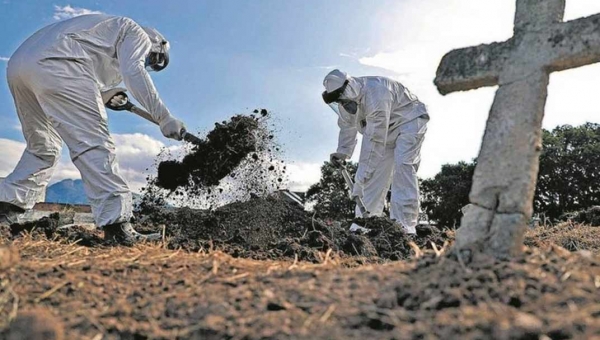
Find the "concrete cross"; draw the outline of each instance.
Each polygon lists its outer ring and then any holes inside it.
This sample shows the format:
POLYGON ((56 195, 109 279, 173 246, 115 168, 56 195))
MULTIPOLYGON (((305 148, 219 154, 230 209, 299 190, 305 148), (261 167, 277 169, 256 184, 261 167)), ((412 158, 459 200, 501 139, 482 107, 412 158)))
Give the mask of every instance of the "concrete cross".
POLYGON ((471 207, 464 216, 456 236, 457 249, 476 248, 499 258, 506 258, 520 253, 525 227, 533 212, 533 202, 541 149, 541 131, 550 73, 600 62, 600 14, 563 23, 566 0, 517 0, 513 37, 507 41, 450 51, 442 60, 437 72, 435 83, 440 93, 445 94, 488 86, 499 85, 488 119, 470 194, 471 207))

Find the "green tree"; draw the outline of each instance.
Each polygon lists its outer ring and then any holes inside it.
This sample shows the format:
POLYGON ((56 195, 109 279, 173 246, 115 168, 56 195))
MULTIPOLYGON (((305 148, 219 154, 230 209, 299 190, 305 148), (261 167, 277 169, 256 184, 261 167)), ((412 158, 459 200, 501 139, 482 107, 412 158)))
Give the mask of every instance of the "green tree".
MULTIPOLYGON (((306 195, 307 202, 315 204, 314 209, 318 217, 324 219, 343 220, 352 219, 354 216, 355 202, 349 198, 349 189, 344 180, 340 170, 338 169, 329 162, 325 162, 321 169, 321 177, 320 181, 309 188, 306 195)), ((348 162, 347 168, 351 176, 354 177, 357 167, 356 163, 348 162)))
POLYGON ((461 208, 469 203, 469 194, 476 163, 459 162, 458 164, 449 164, 443 165, 441 171, 433 178, 421 181, 421 207, 430 220, 437 222, 441 227, 449 227, 458 226, 462 217, 461 208))
POLYGON ((600 205, 600 124, 588 123, 577 127, 567 125, 558 127, 551 131, 543 130, 543 150, 540 160, 540 167, 534 203, 535 212, 544 214, 551 219, 555 219, 566 213, 587 209, 595 205, 600 205))
MULTIPOLYGON (((588 209, 596 205, 600 205, 600 124, 588 123, 581 126, 575 127, 568 125, 558 127, 551 131, 543 130, 543 149, 540 159, 539 173, 534 201, 534 208, 536 213, 545 214, 548 218, 555 219, 566 213, 588 209)), ((462 215, 460 208, 469 203, 468 196, 471 186, 475 163, 461 162, 457 164, 443 166, 441 172, 431 179, 423 180, 421 186, 422 206, 429 219, 437 222, 441 226, 447 227, 458 226, 462 215)))

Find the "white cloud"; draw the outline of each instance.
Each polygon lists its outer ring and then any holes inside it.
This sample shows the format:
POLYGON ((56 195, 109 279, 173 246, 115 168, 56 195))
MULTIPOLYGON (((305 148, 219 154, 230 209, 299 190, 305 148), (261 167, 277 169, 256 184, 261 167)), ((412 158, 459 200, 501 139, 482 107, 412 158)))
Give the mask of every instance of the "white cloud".
POLYGON ((6 57, 0 56, 0 62, 8 62, 10 58, 8 57, 6 57))
POLYGON ((119 166, 122 174, 127 180, 131 188, 136 191, 146 184, 146 177, 154 171, 153 164, 157 156, 165 146, 162 142, 144 134, 136 133, 134 134, 117 134, 113 135, 117 149, 117 158, 119 162, 119 166))
POLYGON ((0 159, 0 177, 6 177, 13 169, 16 165, 20 158, 25 148, 25 144, 15 141, 7 139, 0 138, 0 149, 2 152, 0 159))
MULTIPOLYGON (((443 164, 473 159, 478 154, 488 114, 495 92, 494 87, 442 96, 437 91, 433 83, 437 68, 443 55, 453 49, 504 40, 512 36, 515 2, 502 0, 432 0, 428 1, 408 0, 400 3, 381 18, 382 44, 392 42, 385 50, 359 57, 360 64, 377 68, 371 73, 387 75, 399 80, 428 105, 431 119, 422 154, 423 161, 418 174, 422 177, 434 176, 443 164), (394 24, 398 18, 402 18, 402 24, 394 24)), ((544 123, 546 129, 561 124, 581 124, 587 121, 598 121, 600 98, 595 93, 600 83, 600 65, 595 65, 552 75, 544 123)), ((600 3, 595 0, 567 1, 566 21, 600 12, 600 3)))
POLYGON ((103 12, 83 8, 73 7, 70 5, 62 6, 54 5, 54 13, 53 18, 56 20, 63 20, 83 15, 94 14, 103 14, 103 12))
MULTIPOLYGON (((146 176, 154 171, 153 165, 157 155, 166 147, 163 143, 146 135, 137 133, 135 134, 117 134, 113 135, 117 149, 117 157, 121 172, 128 182, 133 191, 137 191, 146 184, 146 176)), ((19 142, 7 139, 0 139, 0 150, 2 150, 2 156, 0 160, 0 177, 5 177, 14 169, 25 147, 24 143, 19 142)), ((72 163, 69 158, 65 156, 60 159, 51 182, 55 183, 64 179, 75 179, 80 178, 79 171, 72 163)), ((180 147, 171 147, 167 150, 176 151, 180 147)))
POLYGON ((321 174, 320 169, 323 163, 305 163, 300 162, 296 163, 288 164, 287 167, 289 178, 289 182, 288 186, 289 190, 294 191, 299 191, 303 192, 307 190, 312 185, 316 183, 320 180, 321 174))

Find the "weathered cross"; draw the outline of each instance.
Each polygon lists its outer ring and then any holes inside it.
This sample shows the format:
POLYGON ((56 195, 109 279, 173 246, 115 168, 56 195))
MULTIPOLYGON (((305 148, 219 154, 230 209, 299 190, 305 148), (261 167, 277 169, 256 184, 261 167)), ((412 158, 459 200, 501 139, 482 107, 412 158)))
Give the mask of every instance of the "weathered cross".
POLYGON ((460 249, 476 247, 499 258, 506 258, 521 252, 524 229, 533 212, 533 201, 541 149, 541 131, 550 73, 600 62, 600 14, 563 23, 566 0, 517 0, 514 36, 505 42, 466 48, 449 52, 442 60, 437 72, 435 83, 441 94, 499 85, 489 116, 477 164, 470 196, 472 207, 465 215, 456 236, 456 247, 460 249))

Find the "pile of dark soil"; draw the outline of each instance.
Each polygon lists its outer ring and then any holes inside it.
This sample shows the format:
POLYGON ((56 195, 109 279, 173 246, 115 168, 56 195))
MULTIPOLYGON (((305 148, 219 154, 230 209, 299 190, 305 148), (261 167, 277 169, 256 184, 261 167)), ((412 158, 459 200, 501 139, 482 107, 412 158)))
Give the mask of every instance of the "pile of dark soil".
POLYGON ((8 238, 14 238, 19 237, 26 233, 36 237, 44 237, 51 240, 56 239, 65 240, 69 242, 77 242, 79 245, 91 247, 106 244, 98 231, 91 231, 82 227, 76 226, 65 228, 60 228, 63 226, 73 224, 73 213, 54 213, 35 221, 11 225, 7 228, 7 232, 1 233, 8 238))
POLYGON ((403 230, 386 218, 373 218, 361 222, 372 230, 364 236, 348 232, 349 224, 333 223, 328 224, 314 218, 300 206, 282 198, 280 193, 264 198, 254 198, 246 202, 237 202, 214 210, 172 209, 163 208, 143 212, 142 223, 149 225, 167 224, 166 235, 170 238, 169 247, 174 249, 181 248, 191 251, 214 249, 220 249, 234 256, 256 259, 279 259, 286 258, 317 262, 322 260, 323 254, 330 250, 341 257, 358 257, 370 262, 374 261, 399 260, 411 257, 414 253, 415 248, 432 249, 432 244, 441 249, 449 238, 448 233, 437 231, 430 231, 415 237, 405 234, 403 230))
MULTIPOLYGON (((449 233, 432 230, 427 231, 415 236, 409 236, 399 227, 386 218, 375 217, 358 221, 372 230, 366 235, 355 234, 348 231, 349 223, 326 223, 315 218, 296 203, 285 199, 284 193, 276 193, 265 198, 256 197, 244 202, 238 202, 224 206, 214 210, 196 210, 188 208, 175 208, 155 207, 151 210, 147 209, 140 216, 135 228, 142 233, 163 232, 162 225, 166 226, 164 231, 170 249, 182 249, 193 252, 204 250, 221 250, 235 257, 267 260, 296 259, 304 261, 317 262, 323 261, 325 253, 330 252, 342 258, 351 258, 358 263, 408 259, 421 249, 443 248, 445 243, 453 238, 449 233)), ((89 247, 112 245, 104 242, 100 231, 74 226, 66 228, 60 227, 72 223, 72 215, 55 213, 38 221, 11 225, 9 229, 11 238, 19 237, 25 232, 37 237, 65 240, 89 247)))

